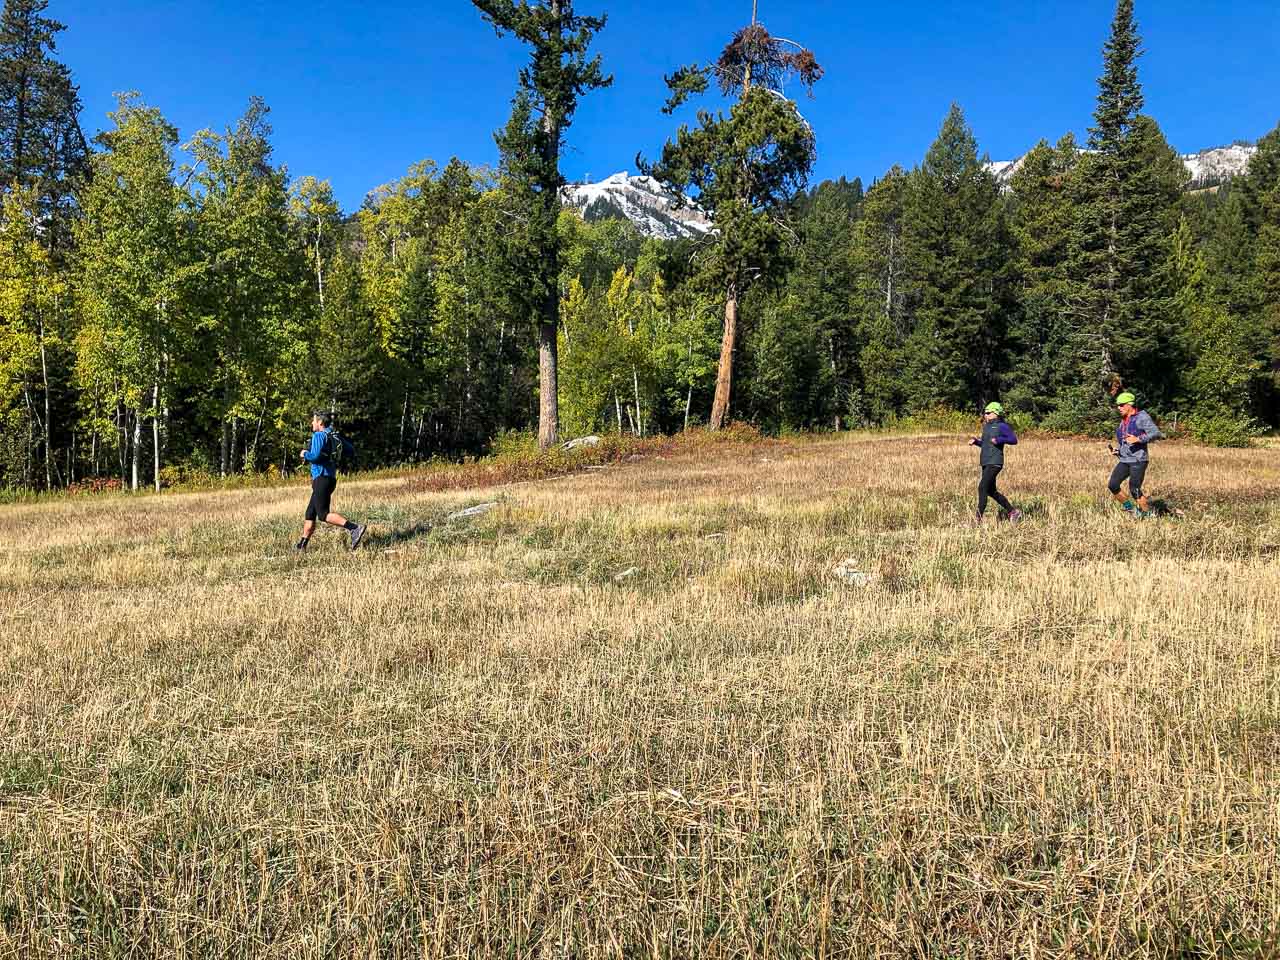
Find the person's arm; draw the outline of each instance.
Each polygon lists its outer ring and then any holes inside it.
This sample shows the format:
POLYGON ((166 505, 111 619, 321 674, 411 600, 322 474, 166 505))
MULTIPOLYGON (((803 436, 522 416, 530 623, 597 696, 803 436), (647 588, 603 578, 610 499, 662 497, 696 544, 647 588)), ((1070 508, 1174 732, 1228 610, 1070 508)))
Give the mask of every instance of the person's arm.
POLYGON ((303 459, 309 463, 318 463, 323 459, 324 435, 322 431, 313 433, 310 449, 303 453, 303 459))
POLYGON ((1163 435, 1154 421, 1146 411, 1142 411, 1138 418, 1138 429, 1137 433, 1140 437, 1143 443, 1148 443, 1160 439, 1163 435))
POLYGON ((1002 421, 998 425, 995 437, 993 441, 997 446, 1010 445, 1017 445, 1018 441, 1016 435, 1009 424, 1002 421))

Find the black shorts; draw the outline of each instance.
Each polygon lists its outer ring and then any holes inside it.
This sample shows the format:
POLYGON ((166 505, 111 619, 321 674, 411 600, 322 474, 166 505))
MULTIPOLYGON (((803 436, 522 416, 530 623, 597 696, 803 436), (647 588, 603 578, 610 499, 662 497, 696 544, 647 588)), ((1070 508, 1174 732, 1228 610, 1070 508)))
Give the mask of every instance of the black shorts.
POLYGON ((306 511, 305 519, 309 521, 324 520, 331 511, 330 507, 331 501, 336 485, 336 477, 321 475, 313 478, 311 498, 306 511))

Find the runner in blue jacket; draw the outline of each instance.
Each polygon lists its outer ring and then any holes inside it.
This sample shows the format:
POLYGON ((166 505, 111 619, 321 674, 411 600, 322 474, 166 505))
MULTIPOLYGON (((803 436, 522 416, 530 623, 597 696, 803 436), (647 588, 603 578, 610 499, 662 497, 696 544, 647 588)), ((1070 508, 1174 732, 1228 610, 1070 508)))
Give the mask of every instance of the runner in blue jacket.
POLYGON ((1010 425, 1003 419, 1003 406, 996 401, 986 406, 983 416, 983 429, 980 437, 971 438, 970 444, 981 448, 980 458, 981 476, 978 487, 977 509, 975 521, 981 524, 989 497, 994 500, 1004 512, 1004 518, 1014 522, 1018 521, 1022 515, 996 488, 996 479, 1004 466, 1004 447, 1017 444, 1018 440, 1010 425))

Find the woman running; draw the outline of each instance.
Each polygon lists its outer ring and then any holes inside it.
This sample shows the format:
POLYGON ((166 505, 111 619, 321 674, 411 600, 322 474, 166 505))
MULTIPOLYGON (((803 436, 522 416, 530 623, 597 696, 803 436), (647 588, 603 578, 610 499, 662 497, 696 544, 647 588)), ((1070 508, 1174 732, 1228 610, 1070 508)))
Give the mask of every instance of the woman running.
POLYGON ((1121 416, 1116 432, 1118 462, 1112 472, 1108 485, 1111 495, 1127 511, 1137 510, 1137 517, 1150 516, 1151 506, 1143 490, 1143 483, 1149 462, 1148 444, 1163 435, 1149 414, 1136 406, 1136 396, 1130 392, 1123 392, 1116 397, 1117 409, 1121 416), (1126 497, 1121 491, 1121 485, 1127 478, 1130 494, 1126 497))
POLYGON ((1003 406, 997 402, 991 402, 986 406, 983 416, 983 427, 981 437, 972 437, 969 444, 980 447, 980 458, 981 476, 978 487, 977 509, 975 523, 982 523, 988 499, 994 499, 1004 513, 997 518, 1017 522, 1023 515, 997 490, 996 479, 1004 466, 1004 446, 1017 444, 1017 436, 1003 417, 1003 406))

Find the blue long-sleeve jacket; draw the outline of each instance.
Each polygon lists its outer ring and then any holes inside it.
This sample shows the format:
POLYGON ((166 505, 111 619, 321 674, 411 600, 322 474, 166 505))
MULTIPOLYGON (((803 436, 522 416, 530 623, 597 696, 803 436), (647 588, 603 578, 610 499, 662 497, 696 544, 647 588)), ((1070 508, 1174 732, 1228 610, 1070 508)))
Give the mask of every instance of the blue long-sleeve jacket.
POLYGON ((1139 410, 1129 417, 1121 420, 1116 429, 1116 436, 1120 461, 1124 463, 1136 463, 1148 461, 1149 457, 1147 446, 1149 442, 1159 439, 1163 435, 1147 411, 1139 410), (1137 436, 1139 443, 1128 444, 1123 438, 1129 435, 1137 436))
POLYGON ((310 472, 313 479, 320 476, 337 476, 334 467, 328 456, 328 439, 331 431, 329 429, 313 432, 310 448, 304 455, 304 459, 310 464, 310 472))

